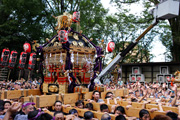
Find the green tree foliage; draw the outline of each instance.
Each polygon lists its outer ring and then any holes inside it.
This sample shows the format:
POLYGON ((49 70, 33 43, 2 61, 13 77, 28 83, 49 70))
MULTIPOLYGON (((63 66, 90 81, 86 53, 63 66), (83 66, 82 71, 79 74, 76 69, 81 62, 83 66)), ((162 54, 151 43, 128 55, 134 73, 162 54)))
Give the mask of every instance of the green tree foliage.
POLYGON ((0 45, 1 45, 0 49, 7 47, 11 49, 15 49, 21 51, 22 51, 22 45, 23 45, 25 41, 39 40, 44 39, 47 37, 51 37, 53 34, 57 34, 54 28, 56 26, 56 22, 57 22, 52 16, 52 15, 56 16, 64 14, 62 13, 64 12, 68 12, 72 14, 75 11, 80 11, 81 13, 81 20, 80 22, 83 33, 89 37, 94 37, 97 41, 99 37, 100 39, 103 32, 104 24, 104 19, 107 12, 107 10, 103 8, 102 3, 98 0, 82 0, 84 1, 76 0, 60 0, 62 1, 56 0, 33 0, 29 1, 23 0, 1 0, 0 3, 0 11, 1 15, 0 26, 0 45), (11 43, 20 43, 18 44, 9 44, 11 43))
POLYGON ((93 43, 94 42, 96 43, 98 39, 102 39, 102 36, 104 32, 105 27, 105 23, 104 19, 106 18, 107 10, 103 8, 102 3, 98 0, 84 0, 80 2, 80 9, 79 9, 81 13, 81 27, 84 32, 84 34, 88 36, 89 37, 95 38, 94 39, 93 43))
MULTIPOLYGON (((104 36, 107 36, 103 39, 109 39, 113 40, 116 44, 116 46, 114 51, 114 55, 115 57, 118 53, 123 51, 131 41, 134 41, 143 31, 145 29, 149 26, 153 18, 149 15, 147 15, 147 9, 151 6, 148 4, 144 4, 144 5, 146 9, 143 10, 141 14, 141 16, 134 14, 130 13, 130 8, 126 7, 131 3, 135 2, 137 1, 120 1, 114 0, 116 1, 112 1, 116 6, 118 10, 119 11, 112 16, 110 16, 106 17, 106 21, 105 21, 107 29, 105 29, 106 31, 104 36), (123 4, 128 3, 125 5, 123 4)), ((126 56, 122 62, 149 62, 153 55, 149 53, 149 50, 152 48, 151 43, 156 34, 157 29, 155 29, 151 31, 141 40, 142 42, 138 44, 136 48, 134 49, 128 54, 126 56)))
MULTIPOLYGON (((48 34, 44 31, 45 19, 45 15, 44 11, 45 7, 41 1, 39 0, 29 0, 31 1, 23 0, 0 0, 0 17, 1 15, 0 24, 0 51, 4 48, 9 48, 12 52, 12 50, 16 50, 19 54, 18 53, 18 58, 19 58, 20 52, 24 51, 23 49, 23 45, 26 41, 30 43, 34 40, 39 40, 43 38, 48 36, 48 34)), ((17 66, 15 68, 11 73, 11 77, 9 78, 17 79, 18 75, 17 70, 18 72, 17 66)), ((18 63, 19 59, 17 59, 17 63, 18 63)), ((28 58, 27 61, 28 63, 28 58)))
MULTIPOLYGON (((94 38, 94 40, 93 42, 97 43, 97 40, 100 39, 104 29, 105 24, 104 22, 105 16, 107 13, 107 11, 104 7, 103 9, 102 3, 98 0, 60 0, 62 1, 56 0, 44 0, 46 7, 45 12, 46 10, 47 20, 51 28, 55 28, 53 27, 56 26, 56 22, 54 18, 50 15, 58 16, 63 14, 63 12, 67 12, 73 14, 73 12, 78 11, 80 11, 80 23, 77 23, 82 27, 79 29, 83 30, 83 34, 84 34, 90 38, 90 37, 94 38)), ((53 29, 52 29, 55 35, 56 31, 53 29)), ((73 25, 71 26, 76 26, 77 25, 73 25)), ((74 28, 75 29, 77 27, 74 27, 74 28)))
MULTIPOLYGON (((179 25, 180 19, 180 14, 179 16, 168 20, 168 24, 167 22, 161 22, 157 25, 159 25, 158 29, 155 29, 154 32, 155 32, 154 34, 155 36, 155 33, 160 34, 159 37, 162 42, 163 45, 167 48, 168 58, 169 58, 176 62, 180 62, 180 52, 179 54, 180 48, 180 31, 179 33, 180 27, 180 23, 179 25)), ((144 9, 137 23, 140 23, 144 25, 147 25, 147 23, 150 23, 152 19, 152 16, 148 14, 148 11, 154 6, 159 3, 159 0, 111 0, 111 2, 116 4, 119 8, 122 8, 123 5, 127 5, 135 3, 139 3, 142 2, 144 6, 144 9), (146 24, 143 24, 144 23, 146 24)), ((154 37, 153 35, 152 38, 154 37)), ((151 33, 150 35, 152 35, 151 33)))
POLYGON ((34 39, 38 39, 42 38, 46 36, 46 34, 43 29, 44 25, 45 13, 43 11, 45 6, 38 0, 27 1, 25 0, 12 0, 14 1, 8 0, 1 0, 0 3, 0 12, 1 16, 0 23, 0 49, 4 49, 2 48, 7 47, 11 50, 16 49, 18 52, 23 51, 22 47, 25 41, 30 41, 34 39))

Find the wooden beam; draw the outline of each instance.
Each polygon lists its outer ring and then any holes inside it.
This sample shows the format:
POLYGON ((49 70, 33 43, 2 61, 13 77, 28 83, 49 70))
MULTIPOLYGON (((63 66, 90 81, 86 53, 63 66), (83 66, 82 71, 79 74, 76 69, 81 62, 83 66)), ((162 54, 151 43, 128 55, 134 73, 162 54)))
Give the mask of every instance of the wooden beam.
POLYGON ((75 102, 76 102, 80 99, 79 96, 80 98, 79 93, 70 93, 68 94, 61 95, 63 96, 63 104, 75 104, 75 102))
POLYGON ((153 66, 151 66, 151 83, 153 83, 153 75, 154 71, 153 70, 153 66))
POLYGON ((43 107, 54 106, 54 104, 56 101, 61 99, 61 95, 57 94, 58 95, 55 94, 53 95, 48 95, 36 96, 35 101, 36 99, 35 104, 36 102, 36 107, 38 108, 43 107))
POLYGON ((132 107, 136 108, 140 108, 143 109, 144 104, 143 103, 133 102, 132 103, 132 107))
POLYGON ((83 94, 83 99, 86 100, 88 99, 92 99, 92 96, 93 92, 90 92, 83 94))
POLYGON ((146 104, 146 109, 148 109, 157 108, 159 111, 159 106, 154 104, 146 104))
POLYGON ((179 112, 178 107, 172 107, 166 106, 162 106, 164 112, 165 111, 169 111, 169 110, 178 114, 179 114, 179 112))
POLYGON ((38 89, 32 89, 28 90, 28 95, 26 96, 35 95, 42 95, 40 90, 38 89))
POLYGON ((153 112, 149 111, 151 119, 152 119, 157 115, 166 115, 166 112, 155 111, 153 112))

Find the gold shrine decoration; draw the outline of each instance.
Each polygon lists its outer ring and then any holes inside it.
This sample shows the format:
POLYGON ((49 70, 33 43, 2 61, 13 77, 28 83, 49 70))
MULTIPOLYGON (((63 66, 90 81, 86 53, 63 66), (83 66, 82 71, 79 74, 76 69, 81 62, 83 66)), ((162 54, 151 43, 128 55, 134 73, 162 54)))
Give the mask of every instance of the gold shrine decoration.
POLYGON ((54 85, 50 85, 52 86, 48 86, 50 87, 48 88, 50 92, 58 92, 58 87, 54 85))
MULTIPOLYGON (((73 45, 71 45, 70 48, 70 50, 74 52, 74 53, 78 53, 76 52, 86 54, 91 54, 95 55, 95 50, 96 52, 95 48, 84 47, 80 47, 73 45)), ((43 51, 46 53, 61 53, 61 52, 65 53, 66 51, 61 47, 63 46, 52 46, 44 48, 43 47, 43 51)), ((79 44, 83 44, 81 43, 76 43, 79 44)))
POLYGON ((57 17, 53 16, 56 20, 57 18, 58 25, 54 28, 57 30, 61 30, 63 28, 71 27, 72 21, 72 15, 68 13, 65 12, 65 13, 62 14, 64 15, 56 16, 57 17))

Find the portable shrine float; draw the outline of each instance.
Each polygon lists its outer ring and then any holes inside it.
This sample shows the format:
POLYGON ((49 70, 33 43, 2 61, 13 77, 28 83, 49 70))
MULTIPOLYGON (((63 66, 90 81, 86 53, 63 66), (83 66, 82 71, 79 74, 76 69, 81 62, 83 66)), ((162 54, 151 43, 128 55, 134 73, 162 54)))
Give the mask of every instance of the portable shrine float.
POLYGON ((92 43, 92 39, 88 39, 85 35, 82 34, 82 30, 79 31, 81 32, 74 31, 71 27, 72 22, 73 23, 77 23, 76 28, 79 24, 80 13, 78 12, 74 12, 73 15, 66 13, 60 16, 54 17, 58 22, 58 24, 56 28, 57 32, 57 35, 56 35, 50 39, 46 39, 47 43, 41 46, 37 45, 39 44, 34 44, 35 51, 36 51, 39 56, 39 58, 37 58, 41 67, 39 72, 42 72, 44 77, 43 84, 43 92, 46 93, 56 93, 61 92, 59 93, 64 93, 68 92, 71 93, 75 91, 75 89, 88 91, 87 87, 91 80, 91 79, 95 78, 98 72, 101 72, 102 68, 102 62, 101 57, 103 56, 103 52, 102 48, 99 47, 92 43), (76 87, 76 86, 81 86, 85 86, 83 90, 81 87, 76 87))

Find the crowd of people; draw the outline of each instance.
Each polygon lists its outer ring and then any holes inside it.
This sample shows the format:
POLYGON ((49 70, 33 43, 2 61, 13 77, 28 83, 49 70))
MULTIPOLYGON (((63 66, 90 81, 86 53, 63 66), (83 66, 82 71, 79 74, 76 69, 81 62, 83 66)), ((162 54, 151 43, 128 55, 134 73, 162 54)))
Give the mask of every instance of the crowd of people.
MULTIPOLYGON (((6 120, 10 119, 19 120, 72 120, 78 120, 82 119, 87 120, 95 120, 98 118, 94 118, 93 111, 92 113, 93 107, 93 103, 100 103, 100 110, 99 112, 103 113, 101 120, 111 120, 111 115, 115 115, 117 120, 124 120, 128 119, 135 120, 151 120, 149 112, 159 111, 163 112, 162 106, 177 107, 180 115, 180 92, 177 88, 176 84, 172 84, 170 85, 165 83, 159 84, 158 82, 154 83, 141 83, 137 81, 136 83, 125 83, 119 79, 115 82, 111 82, 110 84, 105 84, 104 87, 110 92, 107 92, 105 98, 101 99, 99 91, 93 91, 92 99, 87 99, 88 104, 85 104, 83 100, 78 100, 68 114, 63 112, 62 107, 72 107, 69 105, 65 105, 60 101, 56 101, 53 106, 45 108, 34 108, 35 103, 27 101, 23 103, 10 100, 0 100, 0 120, 6 120), (127 117, 125 110, 132 107, 132 102, 144 103, 144 107, 139 113, 139 118, 131 117, 127 117), (124 96, 115 96, 112 91, 118 89, 122 88, 128 88, 128 95, 124 96), (155 108, 148 110, 145 107, 145 105, 150 103, 153 102, 158 105, 159 109, 155 108), (78 112, 75 108, 85 109, 88 111, 84 113, 84 117, 78 116, 78 112), (119 100, 128 101, 128 106, 121 106, 116 102, 119 100), (108 104, 110 104, 110 100, 115 101, 111 108, 110 112, 108 108, 108 104)), ((14 81, 16 82, 8 81, 2 81, 0 84, 2 90, 7 89, 7 90, 30 89, 37 89, 41 81, 36 79, 33 81, 30 80, 25 82, 22 78, 20 81, 14 81)), ((171 111, 163 111, 167 112, 166 115, 157 115, 153 120, 176 120, 180 119, 179 115, 176 113, 171 111)))
POLYGON ((16 81, 11 80, 9 81, 10 80, 4 81, 6 80, 0 81, 0 89, 1 91, 10 90, 14 90, 29 89, 39 89, 40 84, 41 82, 41 78, 37 79, 35 78, 34 80, 30 79, 27 81, 25 79, 21 78, 20 80, 16 80, 16 81))

